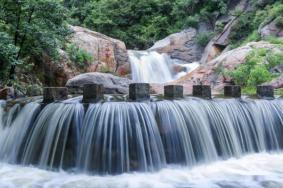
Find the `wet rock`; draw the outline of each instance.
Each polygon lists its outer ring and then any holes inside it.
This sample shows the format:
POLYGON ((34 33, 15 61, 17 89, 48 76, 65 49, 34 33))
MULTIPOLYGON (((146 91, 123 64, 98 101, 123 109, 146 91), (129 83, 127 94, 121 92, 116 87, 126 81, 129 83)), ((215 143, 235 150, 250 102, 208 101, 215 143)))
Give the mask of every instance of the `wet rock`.
POLYGON ((122 78, 108 73, 100 73, 96 72, 94 73, 89 73, 81 74, 69 80, 68 81, 66 85, 69 89, 70 90, 72 90, 72 88, 76 88, 77 91, 81 90, 84 85, 87 84, 99 84, 103 85, 105 94, 127 94, 128 92, 128 87, 131 82, 132 81, 126 78, 122 78))
POLYGON ((160 53, 167 53, 172 59, 176 59, 181 60, 187 62, 194 62, 200 60, 203 49, 198 45, 197 44, 195 39, 197 35, 197 30, 193 28, 189 28, 178 33, 175 33, 170 35, 164 39, 161 40, 156 42, 149 50, 156 51, 160 53))

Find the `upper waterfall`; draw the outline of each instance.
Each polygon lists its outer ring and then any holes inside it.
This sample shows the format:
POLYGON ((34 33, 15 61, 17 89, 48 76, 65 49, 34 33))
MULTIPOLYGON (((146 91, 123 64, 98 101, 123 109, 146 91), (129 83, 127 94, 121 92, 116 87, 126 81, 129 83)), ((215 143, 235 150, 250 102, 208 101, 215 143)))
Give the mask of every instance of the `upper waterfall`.
POLYGON ((137 82, 156 83, 164 83, 172 81, 177 79, 183 76, 189 72, 195 69, 199 66, 198 63, 192 63, 184 64, 180 61, 175 59, 171 59, 167 54, 161 54, 157 52, 153 51, 134 51, 130 50, 128 53, 130 61, 132 72, 132 77, 133 81, 137 82))

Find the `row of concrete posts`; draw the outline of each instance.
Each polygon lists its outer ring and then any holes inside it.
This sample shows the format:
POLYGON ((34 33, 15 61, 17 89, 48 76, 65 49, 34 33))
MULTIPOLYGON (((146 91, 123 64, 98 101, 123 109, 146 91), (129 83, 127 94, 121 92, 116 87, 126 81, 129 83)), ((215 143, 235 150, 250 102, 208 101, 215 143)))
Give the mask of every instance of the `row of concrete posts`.
MULTIPOLYGON (((150 99, 150 85, 147 83, 134 83, 129 85, 129 101, 144 101, 150 99)), ((99 101, 103 99, 104 95, 104 90, 103 85, 91 84, 86 84, 83 88, 83 103, 94 103, 99 101)), ((51 102, 64 100, 68 98, 68 89, 65 87, 44 87, 43 98, 43 103, 51 103, 51 102)), ((184 97, 183 90, 183 86, 179 85, 165 85, 164 88, 164 99, 179 99, 184 97)), ((193 85, 193 91, 192 96, 199 97, 207 99, 211 99, 211 87, 208 85, 193 85)), ((230 85, 224 87, 224 96, 226 97, 241 98, 241 87, 236 85, 230 85)), ((274 98, 274 90, 272 86, 257 86, 257 96, 260 98, 274 98)))

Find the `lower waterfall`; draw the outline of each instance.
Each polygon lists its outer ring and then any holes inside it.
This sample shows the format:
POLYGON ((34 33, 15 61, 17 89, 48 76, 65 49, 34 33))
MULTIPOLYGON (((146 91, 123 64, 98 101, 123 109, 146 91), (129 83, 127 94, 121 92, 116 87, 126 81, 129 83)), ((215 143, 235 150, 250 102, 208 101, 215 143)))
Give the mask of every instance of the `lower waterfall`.
POLYGON ((119 174, 127 172, 153 172, 167 167, 171 165, 178 165, 193 167, 225 159, 242 157, 248 154, 267 152, 279 152, 283 147, 283 100, 225 99, 204 100, 197 98, 189 97, 182 100, 169 101, 169 100, 140 103, 123 101, 117 102, 107 102, 91 104, 87 107, 80 103, 80 99, 45 105, 35 102, 29 103, 24 106, 16 105, 6 112, 5 105, 0 105, 0 159, 3 163, 31 165, 44 169, 52 170, 61 169, 78 173, 83 172, 93 174, 119 174))
POLYGON ((164 83, 168 82, 173 81, 179 78, 196 69, 200 65, 196 62, 192 63, 187 63, 185 64, 179 60, 174 59, 170 58, 168 54, 161 54, 157 52, 153 51, 137 51, 130 50, 128 53, 131 66, 132 73, 132 80, 135 82, 158 83, 164 83))

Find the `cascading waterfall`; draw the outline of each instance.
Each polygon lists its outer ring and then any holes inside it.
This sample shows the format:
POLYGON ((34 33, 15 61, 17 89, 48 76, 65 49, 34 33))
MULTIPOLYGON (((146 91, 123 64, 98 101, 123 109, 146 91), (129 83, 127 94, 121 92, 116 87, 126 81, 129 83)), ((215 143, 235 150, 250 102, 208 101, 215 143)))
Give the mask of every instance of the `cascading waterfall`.
POLYGON ((128 51, 128 53, 131 65, 132 75, 132 80, 136 82, 157 83, 164 83, 172 81, 177 79, 196 69, 200 65, 197 63, 191 63, 185 64, 177 60, 172 59, 166 54, 160 54, 154 51, 128 51), (178 71, 174 70, 174 67, 180 69, 182 69, 178 71))
POLYGON ((241 157, 246 154, 265 152, 279 152, 283 147, 283 99, 270 100, 234 99, 220 99, 206 100, 191 97, 181 100, 168 101, 170 100, 139 103, 131 102, 107 102, 92 104, 85 106, 78 99, 44 105, 37 103, 29 103, 24 106, 15 106, 7 112, 0 104, 0 161, 15 164, 35 165, 45 169, 63 169, 78 172, 113 174, 135 171, 155 171, 170 165, 185 165, 190 167, 205 163, 233 157, 241 157))

